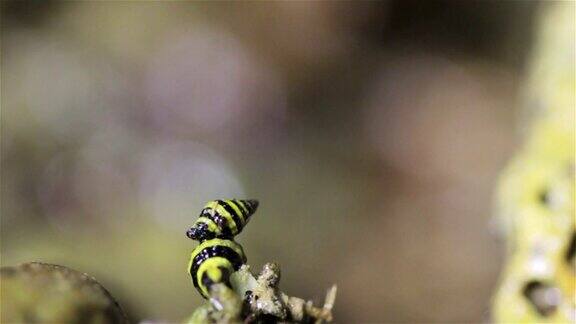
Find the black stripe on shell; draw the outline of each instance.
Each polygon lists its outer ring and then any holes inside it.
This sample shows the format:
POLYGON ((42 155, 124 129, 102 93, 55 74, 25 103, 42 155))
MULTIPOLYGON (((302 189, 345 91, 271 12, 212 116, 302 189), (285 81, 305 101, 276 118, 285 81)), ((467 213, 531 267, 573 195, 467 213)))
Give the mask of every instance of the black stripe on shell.
POLYGON ((210 258, 215 257, 222 257, 228 260, 232 265, 235 272, 247 261, 245 255, 240 255, 233 249, 229 247, 221 245, 215 245, 203 249, 194 256, 189 272, 192 278, 193 283, 196 288, 202 293, 199 287, 196 276, 198 270, 201 264, 210 258))
POLYGON ((218 204, 222 206, 231 216, 236 225, 237 229, 237 234, 240 233, 243 228, 244 224, 241 218, 240 217, 231 205, 229 205, 226 201, 218 200, 218 204))
POLYGON ((257 200, 251 199, 249 200, 243 200, 243 201, 249 210, 250 215, 254 214, 259 205, 259 201, 257 200))
POLYGON ((219 214, 216 210, 212 210, 212 214, 207 210, 205 210, 201 216, 205 217, 213 221, 218 227, 221 231, 221 234, 217 237, 224 238, 232 238, 233 236, 232 232, 228 224, 228 222, 226 218, 219 214))

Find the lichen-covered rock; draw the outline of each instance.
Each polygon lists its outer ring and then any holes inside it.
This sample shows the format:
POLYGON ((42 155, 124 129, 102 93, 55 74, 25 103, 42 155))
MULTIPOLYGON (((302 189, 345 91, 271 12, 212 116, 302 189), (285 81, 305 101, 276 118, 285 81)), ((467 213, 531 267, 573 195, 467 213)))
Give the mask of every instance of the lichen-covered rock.
POLYGON ((91 276, 62 266, 36 262, 32 262, 13 267, 1 267, 0 272, 1 296, 0 302, 2 323, 127 323, 128 321, 122 309, 106 289, 102 286, 91 276))

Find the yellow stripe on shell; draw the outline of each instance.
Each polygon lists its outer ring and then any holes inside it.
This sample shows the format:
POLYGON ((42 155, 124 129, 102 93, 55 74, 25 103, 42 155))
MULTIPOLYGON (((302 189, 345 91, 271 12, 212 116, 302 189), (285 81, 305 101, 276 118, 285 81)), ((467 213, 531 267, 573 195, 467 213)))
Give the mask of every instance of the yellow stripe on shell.
POLYGON ((244 226, 246 222, 246 217, 244 216, 248 214, 246 212, 246 214, 241 211, 236 205, 236 204, 238 200, 226 200, 225 202, 234 210, 243 223, 242 226, 244 226))
POLYGON ((234 221, 231 215, 221 206, 220 205, 217 200, 212 200, 207 203, 204 207, 206 209, 211 209, 215 211, 227 220, 228 225, 232 233, 232 235, 236 235, 239 232, 235 222, 234 221))
POLYGON ((196 279, 200 288, 202 292, 205 297, 209 298, 209 294, 208 289, 202 282, 202 277, 205 271, 221 271, 217 267, 222 267, 228 269, 232 272, 234 271, 231 263, 228 259, 221 257, 212 257, 203 262, 198 269, 196 276, 196 279))
POLYGON ((214 210, 226 219, 229 227, 233 235, 235 235, 239 233, 237 225, 233 219, 232 215, 222 206, 218 204, 214 210))
POLYGON ((234 200, 245 212, 246 216, 247 215, 249 214, 249 210, 248 209, 244 204, 242 200, 234 200))
POLYGON ((192 265, 194 258, 194 250, 191 254, 191 256, 188 263, 187 272, 190 276, 191 273, 192 265))
POLYGON ((218 234, 220 234, 220 229, 215 222, 208 218, 203 216, 200 216, 196 221, 196 223, 205 223, 208 227, 209 231, 218 234))
POLYGON ((216 267, 211 267, 206 270, 206 273, 210 279, 211 280, 214 282, 220 282, 222 279, 222 272, 220 268, 216 267))

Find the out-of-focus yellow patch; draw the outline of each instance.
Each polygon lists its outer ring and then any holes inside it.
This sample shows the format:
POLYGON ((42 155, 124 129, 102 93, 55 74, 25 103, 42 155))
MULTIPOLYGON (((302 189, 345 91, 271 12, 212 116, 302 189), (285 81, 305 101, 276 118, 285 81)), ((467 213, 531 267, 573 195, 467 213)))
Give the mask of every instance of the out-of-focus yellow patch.
POLYGON ((556 2, 543 7, 539 39, 532 61, 532 69, 527 88, 527 95, 530 106, 538 106, 538 110, 532 113, 533 118, 524 144, 501 177, 498 192, 498 216, 507 236, 508 254, 500 285, 494 299, 493 315, 495 322, 512 323, 526 322, 533 323, 551 322, 558 323, 576 322, 576 277, 574 260, 568 258, 568 253, 576 232, 575 209, 574 203, 576 199, 574 167, 575 143, 575 100, 576 84, 574 78, 574 2, 556 2))

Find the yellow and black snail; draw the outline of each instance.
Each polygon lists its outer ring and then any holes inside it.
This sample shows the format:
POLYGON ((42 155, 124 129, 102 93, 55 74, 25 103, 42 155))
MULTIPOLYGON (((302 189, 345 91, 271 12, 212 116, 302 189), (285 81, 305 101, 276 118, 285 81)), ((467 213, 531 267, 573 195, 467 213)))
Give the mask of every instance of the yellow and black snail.
POLYGON ((194 224, 186 233, 189 238, 201 242, 192 252, 188 266, 188 271, 191 276, 193 284, 203 297, 209 298, 210 288, 217 283, 222 283, 230 287, 229 276, 247 262, 241 245, 232 239, 240 233, 256 210, 259 204, 257 200, 244 200, 232 199, 230 200, 214 200, 207 203, 194 224))

